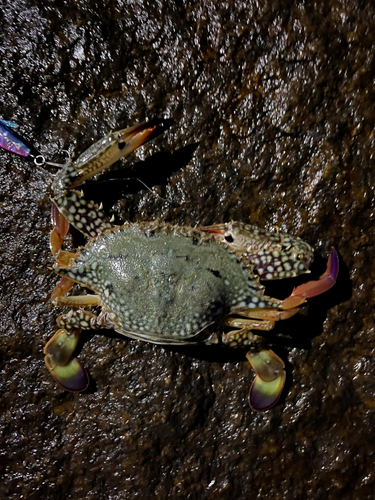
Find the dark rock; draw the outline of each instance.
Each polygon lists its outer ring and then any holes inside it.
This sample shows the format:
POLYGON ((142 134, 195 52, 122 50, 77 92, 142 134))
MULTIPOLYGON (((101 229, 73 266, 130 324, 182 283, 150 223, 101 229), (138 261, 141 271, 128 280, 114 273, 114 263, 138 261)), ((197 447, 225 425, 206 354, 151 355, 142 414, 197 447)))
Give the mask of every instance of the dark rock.
MULTIPOLYGON (((48 267, 53 263, 48 247, 51 167, 37 167, 31 162, 0 149, 0 178, 1 397, 0 434, 1 470, 0 497, 10 499, 106 498, 209 499, 374 499, 375 386, 374 265, 375 246, 374 159, 375 152, 374 47, 375 12, 372 2, 174 2, 21 1, 2 6, 1 65, 2 117, 20 123, 20 133, 52 161, 61 161, 60 151, 66 147, 81 152, 105 133, 152 117, 174 118, 175 125, 125 163, 137 165, 127 171, 123 162, 101 176, 100 187, 87 187, 88 193, 114 211, 120 220, 162 220, 177 224, 204 225, 233 219, 281 229, 302 237, 325 259, 332 244, 340 251, 341 267, 338 286, 312 303, 308 313, 281 324, 271 338, 276 344, 275 350, 288 361, 287 389, 276 408, 264 413, 252 413, 247 404, 247 394, 254 374, 243 356, 216 349, 169 349, 131 341, 110 332, 88 335, 79 355, 93 379, 88 391, 79 395, 63 392, 49 375, 43 361, 43 347, 55 330, 56 311, 48 300, 57 280, 48 267), (136 176, 150 186, 151 192, 128 178, 136 176)), ((325 268, 318 257, 314 275, 325 268)), ((77 234, 67 244, 82 244, 77 234)), ((287 284, 284 295, 289 294, 293 284, 287 284)))

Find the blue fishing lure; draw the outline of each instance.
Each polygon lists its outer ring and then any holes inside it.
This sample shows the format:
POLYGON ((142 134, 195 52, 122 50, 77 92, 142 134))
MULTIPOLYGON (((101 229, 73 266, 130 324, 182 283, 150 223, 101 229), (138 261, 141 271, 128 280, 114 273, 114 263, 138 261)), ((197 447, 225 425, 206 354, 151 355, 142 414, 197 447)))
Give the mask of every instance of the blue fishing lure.
POLYGON ((15 135, 11 129, 15 129, 18 128, 18 125, 12 122, 0 120, 0 147, 6 150, 27 158, 30 154, 30 149, 26 145, 19 137, 15 135))

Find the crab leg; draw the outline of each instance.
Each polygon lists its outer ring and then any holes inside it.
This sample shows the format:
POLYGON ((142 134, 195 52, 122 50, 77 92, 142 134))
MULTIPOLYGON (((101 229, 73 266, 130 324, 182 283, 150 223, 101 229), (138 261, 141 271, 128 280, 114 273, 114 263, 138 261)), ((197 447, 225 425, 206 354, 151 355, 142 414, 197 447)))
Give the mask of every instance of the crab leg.
MULTIPOLYGON (((311 247, 299 238, 277 232, 273 233, 255 226, 232 221, 231 223, 200 227, 199 230, 213 235, 217 241, 227 246, 233 251, 248 260, 261 280, 277 279, 297 276, 307 272, 312 260, 313 255, 311 247)), ((305 302, 305 299, 319 295, 333 287, 336 281, 339 267, 337 251, 332 247, 326 270, 317 281, 310 281, 294 289, 290 297, 283 301, 281 307, 285 309, 297 307, 305 302)))
POLYGON ((62 306, 75 307, 93 307, 101 305, 101 297, 97 295, 89 295, 67 296, 59 296, 55 297, 53 301, 52 301, 55 306, 64 307, 62 306))
POLYGON ((81 184, 92 176, 110 166, 121 158, 127 156, 136 149, 162 132, 170 125, 169 121, 154 120, 149 122, 143 122, 134 126, 114 132, 110 132, 108 135, 99 140, 78 157, 74 163, 74 167, 78 174, 78 178, 68 187, 72 188, 81 184))
POLYGON ((53 255, 57 255, 60 251, 63 239, 67 233, 69 228, 69 223, 78 229, 82 233, 91 238, 95 237, 107 230, 112 229, 113 225, 103 211, 93 202, 83 198, 83 193, 79 193, 75 191, 72 191, 52 200, 52 219, 55 223, 50 235, 50 241, 51 251, 53 255))
POLYGON ((271 232, 253 225, 233 221, 229 223, 210 226, 200 227, 199 230, 206 233, 212 234, 216 240, 222 244, 227 246, 240 257, 241 257, 246 264, 251 267, 261 280, 271 280, 293 277, 310 272, 308 271, 313 259, 313 249, 299 238, 286 234, 280 233, 279 231, 271 232))
POLYGON ((246 355, 247 358, 256 374, 255 378, 249 392, 249 404, 251 408, 257 411, 264 411, 274 406, 280 397, 285 383, 286 376, 284 368, 284 362, 271 350, 263 348, 265 342, 263 338, 252 333, 250 329, 269 331, 274 327, 274 321, 261 321, 239 318, 234 318, 228 317, 225 322, 225 326, 230 326, 239 328, 241 329, 231 331, 222 335, 222 342, 232 347, 247 347, 251 346, 251 350, 246 355))
POLYGON ((51 295, 51 300, 54 304, 54 302, 57 297, 61 297, 65 295, 71 289, 74 284, 74 281, 69 278, 65 276, 63 276, 58 284, 53 291, 51 295))
POLYGON ((285 299, 279 304, 282 309, 289 309, 297 307, 303 304, 308 299, 324 293, 333 287, 337 279, 339 268, 339 261, 337 252, 333 246, 327 263, 326 271, 320 276, 318 280, 310 281, 295 288, 290 296, 285 299))
POLYGON ((53 377, 63 388, 69 391, 82 391, 87 388, 89 381, 88 375, 86 371, 79 362, 77 358, 72 358, 73 353, 77 345, 80 334, 80 329, 73 329, 69 331, 63 329, 59 329, 46 345, 44 349, 45 359, 46 366, 53 377))
MULTIPOLYGON (((53 377, 65 390, 76 392, 81 392, 87 388, 89 381, 88 375, 84 367, 80 363, 77 358, 72 358, 80 336, 81 329, 99 329, 104 327, 111 328, 114 326, 113 319, 108 313, 103 312, 96 316, 92 313, 83 309, 71 310, 68 314, 60 316, 57 320, 57 323, 60 328, 45 346, 44 350, 46 366, 53 377)), ((59 305, 84 305, 91 306, 100 304, 100 298, 96 296, 90 295, 89 296, 63 297, 59 297, 54 301, 59 305)))
POLYGON ((292 293, 292 296, 302 296, 307 298, 311 298, 321 294, 333 287, 336 282, 339 270, 339 263, 337 251, 332 246, 330 255, 327 264, 326 271, 320 276, 318 281, 310 281, 300 286, 295 288, 292 293))
POLYGON ((256 375, 249 392, 249 404, 251 408, 257 411, 263 411, 268 409, 275 405, 279 399, 283 390, 286 378, 285 365, 283 361, 271 350, 262 350, 258 352, 249 352, 245 355, 256 373, 256 375))
MULTIPOLYGON (((236 314, 254 319, 276 322, 277 321, 288 319, 298 313, 299 309, 297 306, 293 308, 284 310, 279 310, 275 308, 265 308, 245 309, 237 310, 236 314)), ((306 298, 303 298, 303 302, 305 302, 306 298)))

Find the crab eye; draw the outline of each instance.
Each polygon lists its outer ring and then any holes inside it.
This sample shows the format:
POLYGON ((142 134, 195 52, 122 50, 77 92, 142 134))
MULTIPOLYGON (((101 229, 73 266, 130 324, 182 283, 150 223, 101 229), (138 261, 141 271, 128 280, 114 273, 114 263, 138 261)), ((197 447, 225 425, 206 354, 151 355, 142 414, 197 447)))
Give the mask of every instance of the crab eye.
POLYGON ((227 243, 233 243, 234 241, 234 240, 233 236, 229 233, 225 235, 224 238, 227 243))

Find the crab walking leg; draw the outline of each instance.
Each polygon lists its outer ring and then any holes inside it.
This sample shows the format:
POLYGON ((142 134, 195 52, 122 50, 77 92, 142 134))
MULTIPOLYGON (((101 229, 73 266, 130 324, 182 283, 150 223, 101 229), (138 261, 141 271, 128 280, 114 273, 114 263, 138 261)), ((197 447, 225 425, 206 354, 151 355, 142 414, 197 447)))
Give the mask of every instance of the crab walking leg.
POLYGON ((236 329, 222 335, 222 342, 231 347, 242 347, 251 345, 253 347, 258 344, 262 348, 264 344, 263 338, 253 334, 250 329, 253 329, 265 331, 269 331, 275 327, 275 321, 260 321, 248 319, 228 317, 224 322, 224 326, 232 327, 236 329))
MULTIPOLYGON (((68 314, 60 316, 57 320, 57 323, 60 328, 44 348, 45 360, 46 365, 53 378, 65 389, 69 391, 80 392, 86 389, 89 382, 89 378, 87 373, 80 363, 77 358, 72 358, 80 336, 81 330, 108 328, 113 328, 114 324, 113 319, 108 313, 103 312, 96 316, 92 313, 83 309, 77 310, 71 310, 68 314)), ((54 301, 59 305, 71 305, 84 304, 88 306, 98 305, 101 302, 99 296, 89 295, 91 296, 63 297, 59 297, 54 301)))
MULTIPOLYGON (((275 308, 265 308, 243 309, 236 311, 236 314, 243 316, 248 318, 274 322, 282 320, 288 319, 293 316, 299 312, 299 307, 295 307, 291 309, 279 310, 275 308)), ((301 303, 304 303, 306 299, 304 297, 301 303)), ((267 300, 271 300, 268 296, 267 300)))
POLYGON ((54 203, 52 203, 51 208, 51 217, 52 221, 53 229, 50 234, 50 247, 52 255, 55 256, 61 248, 62 244, 64 238, 68 232, 69 228, 69 223, 67 219, 60 212, 54 203))
POLYGON ((63 276, 60 280, 60 281, 56 286, 51 295, 51 302, 54 303, 56 298, 64 296, 72 287, 74 285, 74 281, 69 278, 65 276, 63 276))
POLYGON ((65 306, 74 308, 75 307, 93 307, 101 305, 101 299, 99 295, 89 295, 77 296, 56 296, 52 301, 54 305, 60 307, 65 306))

